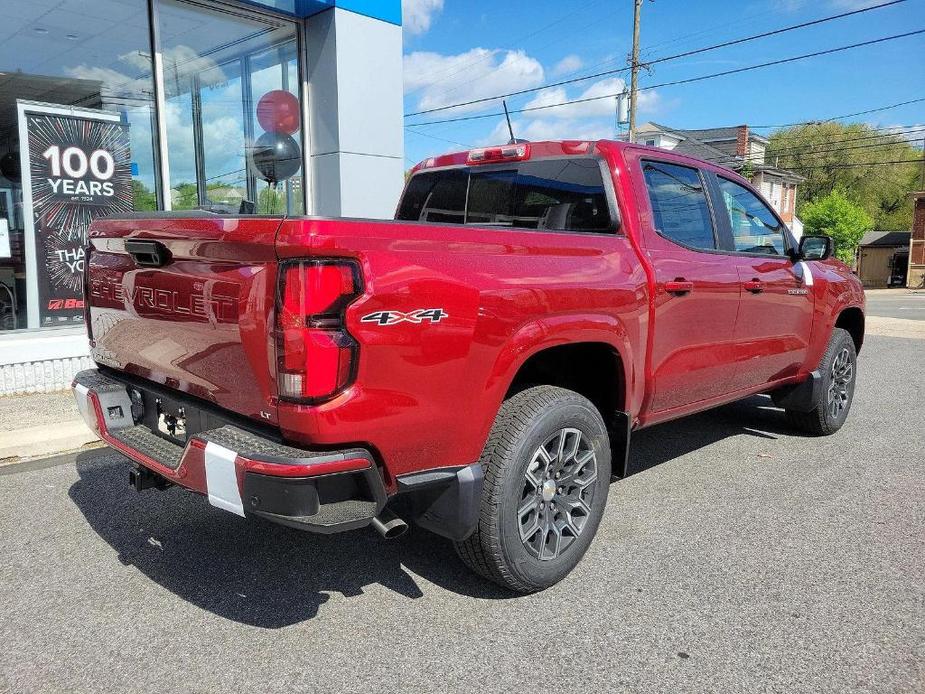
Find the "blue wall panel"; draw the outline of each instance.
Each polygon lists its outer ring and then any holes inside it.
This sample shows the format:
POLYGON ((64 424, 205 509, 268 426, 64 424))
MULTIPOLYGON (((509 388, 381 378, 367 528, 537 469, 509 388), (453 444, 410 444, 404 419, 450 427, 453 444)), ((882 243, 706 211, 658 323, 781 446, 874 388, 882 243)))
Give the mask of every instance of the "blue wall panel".
POLYGON ((307 17, 335 7, 398 25, 402 24, 401 0, 244 0, 252 4, 273 9, 300 17, 307 17))

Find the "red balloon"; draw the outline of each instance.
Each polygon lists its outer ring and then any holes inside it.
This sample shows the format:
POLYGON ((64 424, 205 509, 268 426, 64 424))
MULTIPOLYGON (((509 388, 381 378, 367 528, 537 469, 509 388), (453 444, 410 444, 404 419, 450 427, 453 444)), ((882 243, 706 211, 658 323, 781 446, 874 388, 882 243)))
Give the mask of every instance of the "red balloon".
POLYGON ((256 112, 258 122, 266 132, 291 135, 300 128, 300 112, 298 99, 290 92, 283 90, 273 90, 263 95, 258 102, 256 112))

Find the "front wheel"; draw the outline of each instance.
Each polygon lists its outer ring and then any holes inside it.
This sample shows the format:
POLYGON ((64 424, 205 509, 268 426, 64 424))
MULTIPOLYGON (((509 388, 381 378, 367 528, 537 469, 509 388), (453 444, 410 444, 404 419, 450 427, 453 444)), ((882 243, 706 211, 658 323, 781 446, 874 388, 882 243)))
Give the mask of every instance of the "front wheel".
POLYGON ((460 557, 475 572, 511 590, 526 593, 544 589, 561 580, 578 564, 597 531, 608 496, 611 467, 609 438, 601 415, 591 402, 576 392, 552 386, 537 386, 516 394, 502 404, 481 459, 485 472, 479 522, 475 531, 468 539, 454 544, 460 557))
POLYGON ((857 374, 857 357, 854 343, 849 333, 842 328, 834 328, 820 366, 823 383, 820 401, 813 410, 806 412, 787 411, 788 418, 799 428, 811 434, 819 436, 828 435, 837 432, 845 422, 853 400, 857 374))

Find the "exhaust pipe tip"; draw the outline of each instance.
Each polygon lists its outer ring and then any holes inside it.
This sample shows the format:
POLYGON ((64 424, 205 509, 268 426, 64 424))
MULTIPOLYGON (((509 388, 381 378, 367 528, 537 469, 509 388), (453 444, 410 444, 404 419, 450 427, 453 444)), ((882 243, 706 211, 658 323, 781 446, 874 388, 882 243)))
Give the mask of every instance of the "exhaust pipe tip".
POLYGON ((385 539, 394 539, 404 534, 408 529, 407 523, 392 512, 388 510, 384 510, 380 515, 373 518, 372 523, 373 528, 385 539))

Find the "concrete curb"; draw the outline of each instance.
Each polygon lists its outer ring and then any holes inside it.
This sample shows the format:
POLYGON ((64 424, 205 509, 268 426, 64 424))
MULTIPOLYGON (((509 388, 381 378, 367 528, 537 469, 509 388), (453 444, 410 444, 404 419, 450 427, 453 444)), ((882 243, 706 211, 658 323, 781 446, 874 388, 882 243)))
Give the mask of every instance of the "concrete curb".
POLYGON ((0 433, 0 465, 14 463, 29 459, 43 457, 80 449, 93 444, 102 445, 101 441, 93 434, 82 420, 77 420, 17 429, 0 433))

